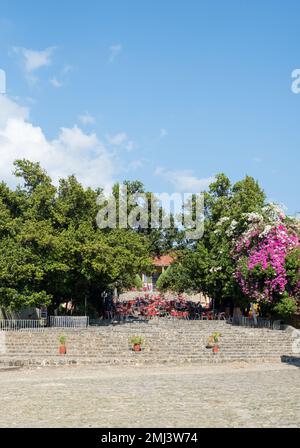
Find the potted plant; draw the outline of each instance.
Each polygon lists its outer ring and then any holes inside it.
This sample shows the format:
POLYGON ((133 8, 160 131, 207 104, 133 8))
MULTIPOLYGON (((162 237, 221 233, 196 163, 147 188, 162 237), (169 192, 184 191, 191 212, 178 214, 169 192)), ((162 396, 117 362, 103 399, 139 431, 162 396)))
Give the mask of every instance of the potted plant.
POLYGON ((65 343, 66 341, 66 337, 63 335, 62 334, 59 338, 60 345, 59 349, 59 353, 62 355, 65 355, 66 353, 66 347, 65 343))
POLYGON ((208 341, 206 347, 207 348, 213 348, 214 344, 214 337, 212 334, 210 337, 209 335, 208 341))
POLYGON ((220 334, 222 333, 217 332, 213 333, 212 337, 213 337, 214 344, 212 350, 214 354, 218 353, 219 351, 219 347, 217 343, 219 342, 219 338, 223 335, 220 334))
POLYGON ((133 345, 132 350, 136 352, 140 352, 142 348, 141 347, 144 342, 143 338, 140 336, 133 336, 129 338, 129 342, 133 345))

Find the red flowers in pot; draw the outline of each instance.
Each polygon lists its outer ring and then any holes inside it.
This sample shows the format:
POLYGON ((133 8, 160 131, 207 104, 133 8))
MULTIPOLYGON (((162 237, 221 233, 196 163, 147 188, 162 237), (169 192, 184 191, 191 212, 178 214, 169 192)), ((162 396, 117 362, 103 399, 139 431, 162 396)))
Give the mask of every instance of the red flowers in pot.
POLYGON ((66 337, 62 335, 62 336, 59 337, 60 346, 59 349, 59 354, 64 355, 66 354, 66 347, 65 343, 66 341, 66 337))

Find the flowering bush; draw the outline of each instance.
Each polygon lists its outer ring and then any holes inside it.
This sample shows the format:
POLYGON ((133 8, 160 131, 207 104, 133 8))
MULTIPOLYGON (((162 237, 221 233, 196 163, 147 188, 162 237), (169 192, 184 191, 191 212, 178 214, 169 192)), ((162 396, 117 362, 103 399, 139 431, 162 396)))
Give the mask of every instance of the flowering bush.
POLYGON ((286 293, 293 297, 299 296, 300 286, 300 244, 298 236, 292 231, 287 228, 283 221, 285 217, 281 215, 278 222, 273 226, 269 224, 265 225, 262 221, 257 221, 256 227, 252 224, 250 232, 248 230, 237 243, 235 255, 237 266, 235 276, 241 287, 244 294, 254 301, 267 301, 272 303, 282 297, 286 293))

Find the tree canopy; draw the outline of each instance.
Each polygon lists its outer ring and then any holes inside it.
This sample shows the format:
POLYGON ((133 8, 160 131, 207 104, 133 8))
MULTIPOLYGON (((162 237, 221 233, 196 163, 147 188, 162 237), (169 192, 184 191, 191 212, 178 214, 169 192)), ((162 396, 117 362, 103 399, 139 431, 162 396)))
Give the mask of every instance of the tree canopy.
MULTIPOLYGON (((277 282, 281 280, 282 303, 279 307, 290 310, 296 304, 286 301, 291 298, 299 300, 300 273, 299 224, 294 220, 284 216, 272 205, 266 203, 265 195, 257 182, 249 176, 233 184, 225 174, 219 173, 204 194, 204 233, 201 239, 188 240, 186 236, 188 225, 176 228, 175 217, 171 212, 170 226, 164 229, 160 224, 166 213, 158 199, 147 193, 141 181, 126 181, 122 184, 115 184, 109 197, 100 189, 85 188, 73 175, 59 181, 58 185, 54 185, 50 177, 39 164, 26 160, 16 160, 14 173, 21 182, 14 190, 0 182, 0 307, 16 309, 26 306, 47 306, 54 309, 71 300, 80 310, 86 299, 95 310, 101 306, 101 294, 109 289, 123 289, 142 284, 138 274, 153 272, 152 257, 170 252, 176 253, 175 261, 158 280, 158 287, 163 290, 203 292, 216 301, 216 306, 230 302, 238 306, 263 297, 278 303, 277 282), (99 226, 96 219, 99 213, 105 211, 104 199, 116 203, 116 227, 99 226), (284 231, 278 225, 283 225, 288 242, 292 239, 293 244, 280 252, 282 258, 280 267, 276 266, 278 243, 271 259, 269 248, 274 246, 274 238, 284 231), (123 213, 132 225, 122 226, 123 213), (141 195, 152 201, 141 204, 141 195), (126 203, 125 212, 118 207, 121 202, 126 203), (148 218, 148 226, 140 225, 148 218), (275 290, 270 290, 270 281, 275 290), (129 196, 122 192, 125 188, 129 196)), ((190 201, 193 207, 197 201, 195 194, 190 201)), ((192 206, 190 213, 195 215, 195 210, 192 206)))
POLYGON ((125 288, 134 285, 137 272, 150 270, 152 266, 148 239, 131 229, 116 229, 100 230, 96 224, 98 190, 83 187, 73 176, 60 180, 58 187, 54 186, 50 178, 40 165, 26 160, 16 160, 15 165, 15 175, 21 179, 21 183, 14 191, 2 182, 0 186, 0 214, 1 218, 0 231, 0 306, 15 309, 25 306, 36 306, 45 305, 56 309, 60 304, 71 300, 80 307, 88 296, 89 303, 99 307, 101 292, 114 287, 125 288))

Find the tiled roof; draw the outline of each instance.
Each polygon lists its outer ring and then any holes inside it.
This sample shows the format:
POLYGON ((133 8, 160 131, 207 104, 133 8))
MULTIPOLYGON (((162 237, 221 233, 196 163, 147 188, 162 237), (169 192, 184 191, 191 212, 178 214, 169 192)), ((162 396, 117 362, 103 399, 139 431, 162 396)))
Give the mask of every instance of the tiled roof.
POLYGON ((153 264, 156 266, 170 266, 174 259, 172 256, 168 255, 162 255, 161 257, 157 257, 153 259, 153 264))

